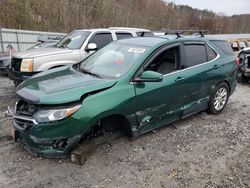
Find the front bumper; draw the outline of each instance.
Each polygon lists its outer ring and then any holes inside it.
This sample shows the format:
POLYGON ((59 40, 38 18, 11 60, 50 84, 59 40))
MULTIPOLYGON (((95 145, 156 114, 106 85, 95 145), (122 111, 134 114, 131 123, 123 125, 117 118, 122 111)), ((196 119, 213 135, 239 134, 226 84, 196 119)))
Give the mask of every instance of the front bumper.
POLYGON ((25 149, 33 155, 38 156, 49 158, 63 158, 68 157, 70 153, 78 144, 83 135, 88 131, 87 127, 82 125, 82 122, 72 117, 60 121, 43 124, 38 123, 33 119, 29 117, 27 121, 21 121, 23 125, 20 125, 20 121, 24 116, 15 116, 9 108, 8 115, 13 117, 12 125, 15 131, 16 140, 21 142, 25 149), (34 123, 31 126, 28 122, 34 123))
POLYGON ((8 77, 15 82, 20 83, 25 80, 38 73, 39 72, 23 72, 15 71, 10 68, 6 69, 8 70, 8 77))

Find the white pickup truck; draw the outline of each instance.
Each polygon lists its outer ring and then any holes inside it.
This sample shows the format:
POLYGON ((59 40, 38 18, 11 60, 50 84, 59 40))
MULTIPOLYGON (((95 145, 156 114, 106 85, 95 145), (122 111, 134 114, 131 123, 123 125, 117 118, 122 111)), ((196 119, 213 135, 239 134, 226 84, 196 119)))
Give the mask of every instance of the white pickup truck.
POLYGON ((105 29, 89 29, 75 30, 67 35, 53 47, 49 48, 37 49, 29 51, 19 52, 13 54, 8 72, 9 78, 13 80, 16 86, 17 85, 24 80, 37 73, 50 69, 66 65, 74 64, 79 62, 84 59, 88 56, 95 51, 100 49, 111 42, 117 40, 125 38, 132 37, 154 36, 154 34, 148 30, 145 29, 131 28, 112 27, 105 29))

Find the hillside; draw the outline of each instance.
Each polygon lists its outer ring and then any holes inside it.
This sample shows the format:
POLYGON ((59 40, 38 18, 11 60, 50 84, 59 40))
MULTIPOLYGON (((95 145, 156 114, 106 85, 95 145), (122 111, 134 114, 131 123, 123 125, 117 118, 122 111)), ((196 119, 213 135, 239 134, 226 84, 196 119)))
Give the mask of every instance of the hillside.
POLYGON ((229 17, 222 15, 218 15, 210 11, 203 10, 203 11, 186 6, 177 6, 172 3, 167 3, 162 0, 78 0, 1 0, 0 5, 1 9, 0 14, 0 27, 37 30, 63 32, 67 32, 77 28, 92 28, 97 27, 120 26, 137 27, 148 28, 154 30, 161 30, 162 28, 173 29, 204 29, 209 30, 209 33, 250 33, 250 15, 237 15, 229 17))

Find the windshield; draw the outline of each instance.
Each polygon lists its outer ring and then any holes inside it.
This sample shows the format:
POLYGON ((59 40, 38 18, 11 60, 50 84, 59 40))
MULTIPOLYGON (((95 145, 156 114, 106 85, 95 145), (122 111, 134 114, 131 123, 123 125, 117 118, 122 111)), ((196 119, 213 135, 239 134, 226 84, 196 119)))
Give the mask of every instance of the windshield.
POLYGON ((85 60, 80 64, 80 69, 84 72, 90 72, 93 74, 101 76, 114 78, 118 78, 125 74, 130 68, 130 67, 134 65, 147 49, 147 47, 143 46, 137 46, 128 44, 116 43, 111 43, 91 56, 85 60))
POLYGON ((57 43, 56 47, 63 48, 76 49, 80 49, 82 45, 88 36, 89 36, 90 32, 86 31, 74 31, 65 36, 62 40, 57 43))

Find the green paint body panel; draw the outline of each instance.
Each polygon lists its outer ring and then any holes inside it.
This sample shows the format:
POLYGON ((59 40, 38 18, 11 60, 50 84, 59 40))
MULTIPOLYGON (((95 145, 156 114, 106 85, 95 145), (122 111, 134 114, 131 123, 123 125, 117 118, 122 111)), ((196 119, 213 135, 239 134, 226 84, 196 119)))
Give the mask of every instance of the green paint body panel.
POLYGON ((160 47, 169 45, 175 42, 181 42, 192 39, 181 38, 173 40, 168 40, 161 38, 134 38, 118 41, 116 43, 132 44, 150 47, 143 55, 130 69, 128 73, 117 79, 100 79, 77 71, 70 67, 62 67, 54 69, 38 74, 22 83, 17 90, 17 95, 22 99, 30 102, 39 105, 62 105, 73 102, 78 101, 82 103, 81 108, 69 118, 47 124, 40 124, 36 125, 26 132, 19 131, 19 136, 24 144, 29 148, 36 153, 47 156, 54 155, 68 154, 70 150, 76 146, 80 138, 90 130, 91 126, 103 118, 112 115, 118 115, 122 116, 128 120, 132 134, 137 136, 173 121, 178 120, 190 114, 203 110, 207 106, 210 96, 217 84, 224 81, 228 83, 232 94, 236 85, 237 68, 234 62, 234 58, 225 54, 211 42, 205 38, 196 38, 192 40, 205 42, 214 48, 220 57, 211 62, 202 64, 198 66, 181 70, 165 75, 161 81, 155 82, 133 82, 133 77, 141 66, 150 56, 154 52, 160 47), (70 145, 62 150, 52 146, 54 140, 66 138, 70 140, 70 145), (219 65, 219 68, 214 69, 214 64, 219 65), (176 81, 177 77, 182 77, 182 80, 176 81), (195 108, 202 106, 198 110, 195 108), (87 94, 94 92, 94 94, 87 94))

